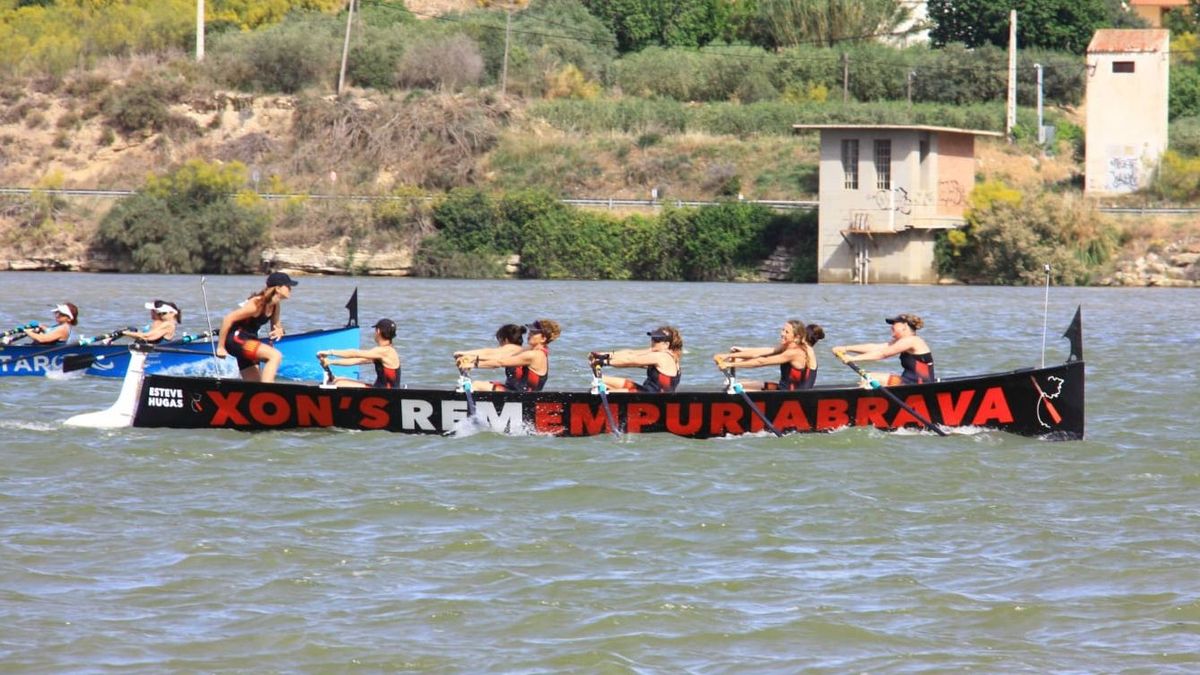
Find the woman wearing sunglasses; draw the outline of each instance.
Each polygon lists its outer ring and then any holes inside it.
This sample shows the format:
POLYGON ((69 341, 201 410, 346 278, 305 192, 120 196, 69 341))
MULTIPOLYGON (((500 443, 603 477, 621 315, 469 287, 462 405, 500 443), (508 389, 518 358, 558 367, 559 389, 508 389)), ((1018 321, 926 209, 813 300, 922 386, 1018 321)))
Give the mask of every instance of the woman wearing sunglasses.
POLYGON ((616 367, 645 367, 646 379, 639 384, 627 378, 604 376, 603 380, 610 393, 633 392, 662 393, 675 391, 681 379, 680 361, 683 349, 683 341, 680 332, 674 326, 661 326, 647 333, 651 346, 647 349, 591 353, 589 359, 593 364, 616 367))

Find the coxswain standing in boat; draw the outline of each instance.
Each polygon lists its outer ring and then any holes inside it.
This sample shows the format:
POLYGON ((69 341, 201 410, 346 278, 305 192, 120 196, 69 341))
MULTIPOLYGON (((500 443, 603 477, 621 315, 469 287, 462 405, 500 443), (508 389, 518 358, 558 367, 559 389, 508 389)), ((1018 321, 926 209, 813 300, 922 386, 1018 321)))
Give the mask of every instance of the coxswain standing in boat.
POLYGON ((237 309, 227 314, 222 320, 217 343, 217 357, 224 358, 231 354, 236 357, 241 377, 249 381, 274 382, 283 355, 278 349, 259 340, 258 331, 265 324, 270 323, 269 339, 273 341, 283 337, 284 331, 281 322, 281 302, 290 297, 291 289, 299 283, 285 273, 276 272, 268 275, 264 289, 252 295, 237 309), (259 366, 260 361, 263 365, 260 372, 259 366))
POLYGON ((729 368, 754 368, 773 365, 780 365, 780 380, 776 382, 741 382, 744 390, 780 390, 791 391, 813 388, 817 374, 817 362, 813 346, 824 337, 823 328, 816 324, 805 325, 801 320, 788 320, 780 330, 780 343, 773 347, 755 348, 731 347, 729 352, 715 354, 713 358, 721 370, 729 368))
POLYGON ((53 316, 56 323, 55 327, 45 331, 40 328, 26 328, 23 333, 32 341, 39 344, 67 344, 73 342, 74 336, 73 327, 78 324, 79 310, 75 304, 68 302, 54 306, 53 316))
POLYGON ((346 366, 360 365, 369 363, 373 364, 376 374, 376 378, 373 384, 347 377, 335 377, 332 383, 337 387, 346 388, 372 388, 400 389, 401 359, 393 344, 397 329, 395 322, 387 318, 382 318, 373 326, 375 347, 368 349, 337 349, 316 352, 323 368, 331 365, 346 366))
POLYGON ((457 362, 459 369, 480 368, 505 368, 507 377, 505 383, 489 382, 482 383, 477 391, 514 391, 518 392, 539 391, 543 389, 548 378, 549 364, 549 352, 548 345, 562 334, 558 323, 549 319, 539 319, 525 326, 528 334, 527 344, 524 349, 512 355, 487 357, 466 355, 458 358, 457 362))
POLYGON ((603 380, 610 393, 634 392, 663 393, 675 391, 681 379, 680 363, 683 350, 683 339, 677 328, 670 326, 662 326, 646 333, 652 342, 650 348, 637 350, 621 350, 610 352, 592 352, 589 356, 589 362, 603 366, 622 367, 645 367, 647 376, 645 381, 639 384, 629 379, 605 375, 603 380))
MULTIPOLYGON (((845 362, 875 361, 899 355, 903 371, 901 375, 877 373, 868 373, 871 380, 889 386, 930 383, 936 381, 933 358, 931 350, 925 340, 915 333, 923 326, 923 320, 915 314, 903 313, 884 320, 891 325, 892 339, 887 343, 871 343, 833 347, 833 353, 845 362)), ((863 381, 863 386, 870 387, 870 381, 863 381)))
POLYGON ((152 302, 147 303, 143 306, 150 311, 151 322, 145 331, 127 330, 122 332, 123 336, 154 344, 173 339, 178 325, 182 320, 181 312, 175 303, 156 299, 152 302))
MULTIPOLYGON (((495 336, 498 346, 471 350, 457 351, 453 355, 457 363, 469 363, 464 368, 474 367, 475 358, 491 360, 505 358, 516 355, 524 350, 524 337, 527 331, 525 326, 510 323, 503 325, 496 331, 495 336)), ((488 381, 475 381, 471 383, 473 391, 494 391, 498 385, 502 387, 509 383, 519 380, 518 373, 518 367, 505 367, 506 380, 504 383, 488 381)))

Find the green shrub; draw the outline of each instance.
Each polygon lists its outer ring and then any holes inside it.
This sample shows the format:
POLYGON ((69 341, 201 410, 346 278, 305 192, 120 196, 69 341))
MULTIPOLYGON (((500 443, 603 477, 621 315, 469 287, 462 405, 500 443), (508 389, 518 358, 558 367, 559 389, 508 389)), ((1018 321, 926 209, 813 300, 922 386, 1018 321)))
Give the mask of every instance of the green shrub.
POLYGON ((436 36, 419 41, 407 48, 397 65, 396 80, 399 86, 417 88, 432 88, 455 91, 478 83, 483 73, 484 62, 478 46, 471 38, 463 34, 436 36))
POLYGON ((521 232, 521 264, 523 276, 544 279, 623 279, 629 277, 622 242, 622 223, 599 213, 574 209, 562 209, 545 213, 526 223, 521 232))
POLYGON ((1180 64, 1180 67, 1172 68, 1170 74, 1168 111, 1170 120, 1179 118, 1200 116, 1200 69, 1193 65, 1180 64))
POLYGON ((755 266, 772 252, 773 244, 766 239, 772 212, 758 205, 732 202, 716 206, 696 209, 687 209, 672 215, 678 222, 681 231, 679 252, 682 257, 681 264, 684 279, 691 281, 733 280, 749 268, 755 266))
POLYGON ((1052 281, 1064 285, 1086 284, 1115 254, 1119 241, 1116 228, 1090 204, 1077 199, 1046 192, 1026 196, 998 182, 981 183, 972 193, 966 228, 940 236, 935 249, 935 258, 940 272, 977 283, 1017 285, 1038 285, 1045 281, 1044 265, 1050 264, 1052 281))
POLYGON ((1200 157, 1189 157, 1169 149, 1163 156, 1150 189, 1154 193, 1166 200, 1178 203, 1188 203, 1200 199, 1200 157))
POLYGON ((99 248, 115 257, 123 268, 146 273, 243 273, 257 270, 259 253, 266 233, 267 217, 252 198, 237 200, 233 193, 245 183, 245 167, 240 164, 212 165, 195 159, 172 174, 151 178, 145 187, 136 194, 119 201, 101 222, 96 241, 99 248))
POLYGON ((1200 156, 1200 116, 1191 116, 1174 119, 1170 124, 1168 137, 1171 149, 1184 156, 1200 156))
POLYGON ((341 44, 339 37, 344 29, 335 18, 316 15, 301 15, 283 23, 255 32, 234 32, 218 35, 213 41, 211 56, 207 61, 210 75, 216 81, 246 91, 278 92, 291 94, 321 82, 332 83, 336 81, 339 65, 341 44))

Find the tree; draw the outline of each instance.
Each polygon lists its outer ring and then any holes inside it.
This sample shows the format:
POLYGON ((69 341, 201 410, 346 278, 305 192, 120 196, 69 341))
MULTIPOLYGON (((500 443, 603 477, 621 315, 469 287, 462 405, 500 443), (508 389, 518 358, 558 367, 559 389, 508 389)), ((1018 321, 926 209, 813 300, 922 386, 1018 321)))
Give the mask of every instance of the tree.
POLYGON ((769 48, 783 48, 806 44, 833 46, 845 40, 866 39, 892 32, 911 15, 909 10, 897 0, 758 0, 756 12, 753 19, 751 40, 769 48))
POLYGON ((991 44, 1004 47, 1008 42, 1010 9, 1018 12, 1018 44, 1022 47, 1040 47, 1083 54, 1095 30, 1115 24, 1118 10, 1106 0, 928 0, 928 15, 933 24, 930 33, 931 41, 937 46, 960 42, 970 47, 991 44))
POLYGON ((728 15, 721 0, 584 0, 584 6, 594 15, 608 25, 616 36, 619 50, 623 52, 637 51, 649 45, 696 47, 704 45, 725 33, 725 20, 728 15))

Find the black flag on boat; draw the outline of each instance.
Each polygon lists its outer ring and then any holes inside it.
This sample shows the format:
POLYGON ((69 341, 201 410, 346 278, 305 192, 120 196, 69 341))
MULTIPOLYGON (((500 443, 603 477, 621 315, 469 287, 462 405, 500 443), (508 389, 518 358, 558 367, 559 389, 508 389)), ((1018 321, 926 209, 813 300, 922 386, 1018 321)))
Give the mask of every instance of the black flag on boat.
POLYGON ((357 287, 356 287, 345 307, 349 313, 348 321, 345 327, 359 327, 358 314, 358 306, 357 287))
POLYGON ((1081 310, 1081 305, 1079 305, 1071 323, 1063 335, 1070 343, 1070 354, 1067 361, 1070 362, 1083 360, 1082 349, 1081 310))

